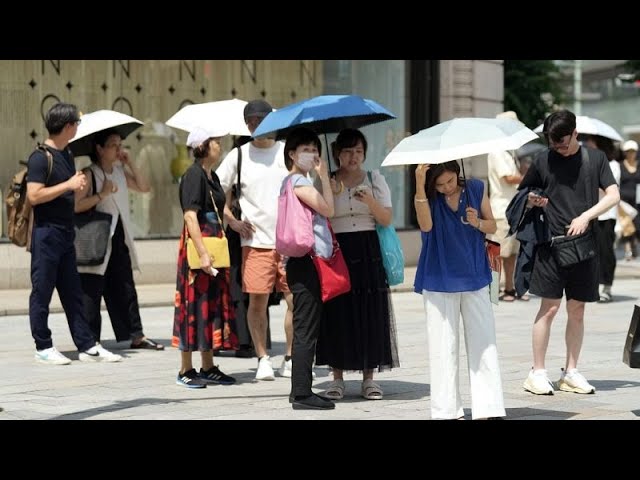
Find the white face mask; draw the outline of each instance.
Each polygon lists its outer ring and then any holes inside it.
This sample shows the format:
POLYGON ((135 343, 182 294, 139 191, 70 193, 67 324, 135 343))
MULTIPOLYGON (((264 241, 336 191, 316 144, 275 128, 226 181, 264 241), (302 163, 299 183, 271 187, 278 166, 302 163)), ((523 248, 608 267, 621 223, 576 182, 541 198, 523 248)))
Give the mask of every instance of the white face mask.
POLYGON ((300 152, 298 156, 296 164, 301 170, 305 172, 309 172, 315 165, 315 154, 308 152, 300 152))

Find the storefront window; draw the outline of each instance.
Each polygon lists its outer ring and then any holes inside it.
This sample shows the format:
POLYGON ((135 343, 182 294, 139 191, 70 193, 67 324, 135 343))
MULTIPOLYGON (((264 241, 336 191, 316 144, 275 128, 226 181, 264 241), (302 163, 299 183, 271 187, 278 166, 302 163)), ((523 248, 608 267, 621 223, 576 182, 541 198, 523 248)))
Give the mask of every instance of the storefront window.
MULTIPOLYGON (((116 110, 139 119, 146 124, 123 141, 140 170, 150 181, 151 193, 130 193, 130 210, 135 238, 174 238, 179 236, 183 223, 178 197, 178 183, 181 172, 191 163, 184 148, 186 132, 167 127, 164 122, 186 104, 235 98, 246 100, 264 98, 277 108, 311 97, 324 94, 355 94, 375 100, 396 115, 396 119, 362 128, 369 142, 366 168, 378 169, 385 156, 406 134, 406 69, 404 60, 151 60, 64 60, 58 61, 12 60, 0 62, 0 89, 5 105, 5 118, 0 119, 0 137, 13 140, 4 142, 0 159, 0 181, 3 188, 17 168, 16 159, 26 158, 36 143, 44 141, 47 135, 43 120, 46 111, 57 98, 75 104, 84 112, 106 109, 116 110)), ((407 228, 406 197, 408 193, 405 166, 380 169, 391 188, 395 227, 407 228)), ((6 236, 6 218, 0 217, 0 237, 6 236)), ((232 140, 229 136, 223 143, 223 156, 231 149, 232 140)), ((78 157, 76 167, 81 168, 89 164, 88 157, 78 157)), ((334 141, 335 135, 328 135, 328 142, 334 141)))
MULTIPOLYGON (((392 148, 407 135, 405 98, 406 70, 404 60, 324 60, 323 65, 324 87, 322 94, 355 94, 376 101, 396 115, 395 119, 361 128, 368 141, 368 151, 365 165, 368 170, 380 169, 390 187, 394 212, 394 223, 397 228, 407 228, 406 219, 406 196, 408 191, 406 183, 406 167, 380 167, 381 163, 392 148)), ((328 135, 329 143, 335 139, 335 135, 328 135)))

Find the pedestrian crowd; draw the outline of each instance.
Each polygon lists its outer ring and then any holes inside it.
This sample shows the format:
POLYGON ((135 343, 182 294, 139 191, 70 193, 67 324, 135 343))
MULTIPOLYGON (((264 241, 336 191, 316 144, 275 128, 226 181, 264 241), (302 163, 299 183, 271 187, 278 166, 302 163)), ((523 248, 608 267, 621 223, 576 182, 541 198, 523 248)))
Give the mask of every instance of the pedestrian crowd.
MULTIPOLYGON (((390 283, 379 239, 379 229, 393 225, 394 213, 389 185, 380 170, 367 168, 368 139, 359 129, 343 129, 326 153, 316 132, 303 126, 289 130, 283 142, 272 135, 249 139, 222 157, 221 140, 230 133, 224 122, 212 123, 190 131, 187 142, 193 162, 181 177, 178 198, 184 221, 178 251, 172 344, 181 353, 175 384, 192 389, 237 383, 215 360, 224 350, 256 360, 255 382, 290 378, 289 402, 294 409, 334 409, 347 390, 346 375, 357 373, 361 378, 359 394, 365 400, 383 400, 385 391, 373 378, 377 372, 400 367, 390 283), (286 219, 291 235, 308 228, 310 244, 298 255, 283 254, 278 218, 284 199, 299 203, 301 215, 286 219), (270 354, 269 305, 285 300, 285 355, 281 365, 274 367, 270 354), (315 364, 330 367, 333 379, 321 395, 312 391, 315 364), (346 292, 329 298, 325 267, 342 274, 338 281, 349 283, 346 292), (193 364, 192 353, 199 352, 199 369, 193 364)), ((423 298, 428 337, 431 391, 431 416, 435 419, 464 419, 459 380, 461 334, 465 340, 473 419, 500 419, 506 416, 493 308, 490 300, 491 268, 487 256, 487 240, 500 242, 503 279, 500 301, 529 301, 529 292, 542 299, 532 327, 532 365, 522 387, 531 394, 548 395, 557 390, 590 395, 596 390, 577 369, 585 332, 585 303, 612 301, 616 235, 624 241, 626 258, 635 258, 640 219, 636 215, 622 235, 618 224, 624 217, 619 198, 633 209, 638 208, 637 142, 626 141, 621 162, 611 140, 578 134, 575 114, 561 109, 545 118, 543 132, 547 143, 524 170, 514 152, 496 151, 488 155, 488 183, 463 176, 458 161, 416 166, 414 208, 422 242, 413 289, 423 298), (552 324, 566 296, 566 357, 556 382, 551 381, 545 362, 552 324)), ((91 166, 77 172, 70 146, 82 119, 76 106, 58 102, 46 114, 45 123, 49 135, 44 144, 54 159, 51 169, 44 151, 37 150, 29 157, 27 192, 35 214, 31 238, 31 292, 28 309, 37 362, 65 366, 72 361, 55 348, 48 325, 49 307, 54 287, 58 290, 80 362, 120 362, 124 358, 102 347, 101 301, 105 303, 116 341, 130 341, 129 347, 161 352, 165 347, 144 334, 133 275, 138 263, 129 214, 129 190, 148 193, 150 185, 122 144, 123 138, 116 129, 104 129, 92 137, 91 166), (94 210, 112 215, 105 259, 94 265, 77 265, 74 247, 74 215, 94 210)), ((264 99, 247 103, 243 116, 251 135, 273 109, 264 99)), ((497 115, 517 120, 514 111, 497 115)))

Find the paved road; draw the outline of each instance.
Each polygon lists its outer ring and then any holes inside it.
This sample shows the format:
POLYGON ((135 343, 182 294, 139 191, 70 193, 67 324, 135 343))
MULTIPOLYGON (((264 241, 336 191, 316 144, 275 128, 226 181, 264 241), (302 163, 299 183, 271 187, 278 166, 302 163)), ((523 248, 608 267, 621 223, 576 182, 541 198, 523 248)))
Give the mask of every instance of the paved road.
MULTIPOLYGON (((334 411, 293 411, 288 403, 289 379, 279 378, 272 382, 253 382, 257 360, 222 356, 216 359, 225 372, 235 376, 239 383, 232 386, 215 386, 200 390, 188 390, 174 384, 179 364, 178 352, 169 346, 173 311, 169 306, 143 308, 143 320, 147 334, 168 346, 164 352, 130 350, 127 343, 115 343, 108 319, 104 327, 104 345, 127 357, 121 364, 85 364, 77 361, 68 366, 48 366, 35 363, 27 315, 0 316, 0 407, 0 419, 349 419, 402 420, 429 419, 429 381, 425 323, 421 296, 407 292, 396 292, 393 296, 398 334, 401 367, 375 376, 386 393, 382 401, 368 401, 359 397, 360 379, 355 373, 346 376, 347 394, 334 411)), ((534 396, 522 390, 522 384, 531 365, 530 338, 531 323, 540 302, 534 296, 530 302, 502 303, 495 308, 498 340, 508 419, 590 419, 633 420, 640 418, 640 369, 630 369, 621 362, 622 349, 634 304, 638 295, 638 280, 618 279, 614 287, 615 302, 608 304, 588 304, 587 309, 586 334, 580 369, 598 390, 595 396, 558 392, 553 396, 534 396)), ((555 381, 564 363, 564 326, 567 318, 563 306, 552 333, 547 366, 555 381)), ((76 361, 76 355, 63 314, 52 314, 50 322, 56 346, 76 361)), ((273 365, 279 366, 284 352, 283 310, 282 306, 272 308, 273 365)), ((332 380, 326 367, 317 367, 316 391, 321 392, 332 380)), ((147 304, 154 294, 160 299, 168 285, 142 288, 141 300, 147 304)), ((470 419, 468 377, 463 372, 461 380, 466 416, 470 419)))

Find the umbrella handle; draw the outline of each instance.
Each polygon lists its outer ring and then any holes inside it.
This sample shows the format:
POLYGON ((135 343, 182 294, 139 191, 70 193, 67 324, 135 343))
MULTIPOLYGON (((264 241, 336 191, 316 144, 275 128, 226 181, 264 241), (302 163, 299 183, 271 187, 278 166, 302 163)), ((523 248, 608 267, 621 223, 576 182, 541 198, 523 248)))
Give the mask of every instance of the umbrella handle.
MULTIPOLYGON (((464 186, 464 190, 466 201, 466 207, 469 207, 470 205, 468 190, 466 187, 466 176, 464 166, 464 161, 465 160, 461 159, 461 163, 463 176, 464 186)), ((461 222, 466 225, 467 225, 471 224, 469 222, 465 220, 465 218, 461 216, 461 222)))
MULTIPOLYGON (((466 187, 466 176, 464 166, 464 161, 465 160, 461 159, 461 163, 462 169, 465 194, 466 202, 466 207, 469 207, 470 204, 468 190, 466 187)), ((467 222, 462 222, 465 223, 469 223, 467 222)))
POLYGON ((332 171, 331 168, 331 150, 330 152, 327 135, 326 132, 324 135, 326 148, 327 152, 327 156, 328 170, 329 178, 331 178, 332 171))

